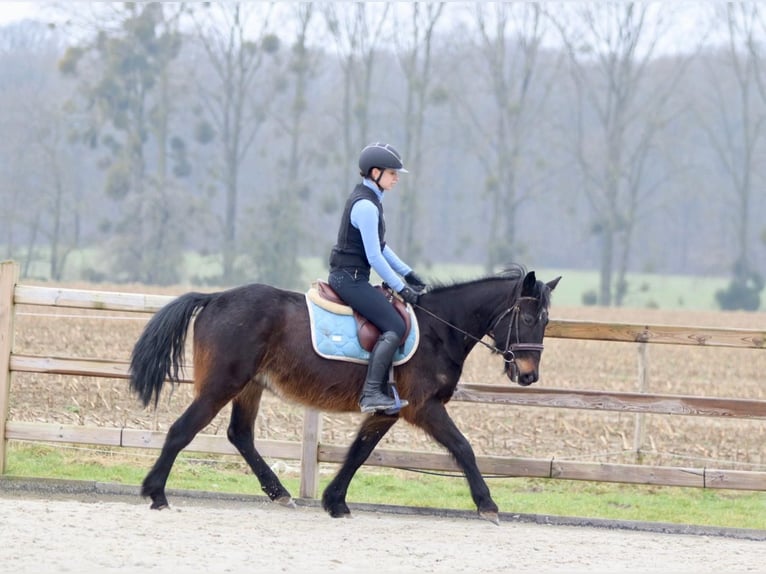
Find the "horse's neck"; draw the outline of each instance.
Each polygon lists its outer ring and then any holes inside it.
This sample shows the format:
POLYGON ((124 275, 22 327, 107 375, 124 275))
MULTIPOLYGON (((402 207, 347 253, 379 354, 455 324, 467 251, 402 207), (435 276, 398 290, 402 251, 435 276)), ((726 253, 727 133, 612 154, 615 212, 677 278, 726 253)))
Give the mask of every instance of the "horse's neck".
MULTIPOLYGON (((479 340, 490 330, 493 319, 499 315, 509 304, 513 286, 510 282, 500 281, 485 285, 472 285, 458 286, 455 292, 451 294, 450 301, 445 306, 445 311, 450 317, 450 322, 479 340)), ((472 341, 470 347, 474 345, 477 341, 472 341)))

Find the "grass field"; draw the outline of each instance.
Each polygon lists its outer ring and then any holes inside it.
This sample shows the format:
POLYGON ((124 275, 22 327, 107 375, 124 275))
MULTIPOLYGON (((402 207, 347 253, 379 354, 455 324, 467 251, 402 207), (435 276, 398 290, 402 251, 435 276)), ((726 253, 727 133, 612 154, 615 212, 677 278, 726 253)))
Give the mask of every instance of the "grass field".
MULTIPOLYGON (((761 493, 534 479, 488 477, 488 483, 501 512, 657 522, 766 530, 766 494, 761 493)), ((80 480, 133 485, 140 485, 148 462, 146 453, 117 451, 105 449, 68 449, 64 447, 13 443, 8 456, 8 474, 16 476, 80 480)), ((442 476, 398 470, 363 467, 351 483, 349 502, 441 509, 476 510, 461 475, 442 476)), ((257 481, 243 462, 234 457, 226 456, 200 458, 190 454, 182 454, 175 466, 167 488, 263 496, 257 481)), ((295 495, 299 490, 299 475, 281 463, 273 466, 287 488, 295 495)), ((334 464, 324 468, 319 489, 325 487, 335 469, 334 464)))
MULTIPOLYGON (((623 307, 634 308, 685 309, 692 310, 718 310, 714 292, 727 286, 729 277, 709 277, 682 275, 638 273, 628 273, 628 293, 623 307)), ((564 306, 580 306, 584 304, 584 296, 597 292, 600 278, 596 270, 580 270, 545 268, 536 268, 538 275, 546 281, 560 275, 565 278, 556 294, 556 304, 564 306)), ((475 278, 485 274, 480 265, 442 263, 420 270, 427 280, 447 282, 475 278)), ((84 250, 70 255, 65 282, 80 282, 87 270, 94 270, 108 277, 102 263, 103 259, 96 250, 84 250)), ((220 265, 217 257, 190 253, 186 258, 183 274, 183 283, 189 285, 194 283, 193 278, 213 277, 220 274, 220 265)), ((303 271, 303 282, 307 287, 314 279, 327 277, 327 262, 320 258, 303 258, 300 263, 303 271)), ((46 266, 42 261, 31 266, 29 276, 41 278, 46 276, 46 266)), ((766 312, 766 295, 762 299, 760 310, 766 312)))
MULTIPOLYGON (((722 277, 705 277, 681 275, 663 275, 640 273, 630 273, 627 278, 629 287, 624 306, 630 308, 650 308, 700 310, 718 310, 714 292, 727 286, 730 279, 722 277)), ((598 272, 591 270, 587 271, 552 268, 540 268, 535 270, 539 278, 547 281, 560 275, 564 279, 555 295, 556 305, 573 307, 582 306, 585 294, 597 292, 599 281, 598 272)), ((480 266, 473 266, 461 264, 439 264, 430 269, 423 269, 422 274, 427 281, 435 281, 449 282, 455 280, 464 280, 479 277, 485 274, 480 266)), ((307 284, 316 278, 326 276, 325 262, 318 260, 303 260, 304 277, 307 284)), ((762 301, 761 310, 766 310, 766 301, 762 301)))

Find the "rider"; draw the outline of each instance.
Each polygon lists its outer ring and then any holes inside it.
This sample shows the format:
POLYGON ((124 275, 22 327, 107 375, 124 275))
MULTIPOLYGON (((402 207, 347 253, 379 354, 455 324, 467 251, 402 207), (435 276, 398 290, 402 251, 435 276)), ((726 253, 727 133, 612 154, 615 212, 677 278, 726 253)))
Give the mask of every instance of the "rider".
MULTIPOLYGON (((362 150, 359 157, 359 167, 362 180, 353 190, 346 201, 336 244, 331 251, 330 262, 329 284, 345 302, 377 327, 381 334, 370 355, 367 374, 359 404, 362 412, 391 411, 397 407, 396 401, 388 394, 387 377, 396 350, 405 335, 405 322, 382 293, 369 283, 371 268, 408 303, 417 304, 420 292, 425 288, 425 283, 394 252, 385 242, 385 226, 382 203, 384 192, 392 189, 398 181, 400 173, 409 173, 404 167, 399 153, 390 145, 383 143, 371 143, 362 150)), ((408 401, 402 400, 399 407, 407 406, 408 401)))

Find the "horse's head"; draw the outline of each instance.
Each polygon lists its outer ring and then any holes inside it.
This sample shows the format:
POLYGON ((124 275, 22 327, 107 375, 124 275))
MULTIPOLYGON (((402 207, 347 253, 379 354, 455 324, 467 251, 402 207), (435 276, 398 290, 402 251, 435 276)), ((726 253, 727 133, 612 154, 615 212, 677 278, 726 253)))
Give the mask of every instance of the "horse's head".
POLYGON ((502 354, 505 362, 505 372, 509 379, 524 387, 537 381, 539 377, 539 367, 543 346, 544 331, 548 323, 548 309, 550 302, 550 295, 562 277, 558 277, 547 283, 537 280, 534 270, 525 275, 520 289, 516 290, 508 308, 497 317, 489 333, 494 340, 496 349, 502 354))

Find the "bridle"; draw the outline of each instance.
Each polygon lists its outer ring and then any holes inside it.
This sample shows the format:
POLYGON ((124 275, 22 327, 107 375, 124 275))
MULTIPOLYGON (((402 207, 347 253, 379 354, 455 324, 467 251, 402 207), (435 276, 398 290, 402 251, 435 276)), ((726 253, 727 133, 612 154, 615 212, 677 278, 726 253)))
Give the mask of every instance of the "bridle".
POLYGON ((504 350, 489 344, 482 339, 445 320, 427 309, 419 305, 414 305, 437 320, 487 348, 494 353, 499 354, 503 357, 504 365, 503 373, 507 374, 510 369, 514 379, 518 374, 518 368, 515 361, 515 353, 519 351, 543 351, 544 347, 543 343, 520 343, 519 322, 521 311, 520 303, 526 300, 538 301, 535 297, 524 296, 517 298, 512 306, 504 310, 493 322, 492 326, 487 333, 496 341, 495 330, 501 320, 511 314, 504 350), (516 342, 510 342, 515 333, 516 342))
POLYGON ((518 373, 518 368, 515 362, 515 352, 522 351, 537 351, 542 352, 544 348, 543 343, 524 343, 520 342, 519 325, 519 321, 521 313, 521 308, 520 303, 525 300, 537 301, 536 297, 518 297, 513 306, 502 312, 494 322, 488 333, 496 342, 495 329, 503 318, 510 314, 511 315, 505 342, 505 346, 504 350, 493 347, 481 341, 485 346, 502 355, 504 363, 504 375, 511 369, 515 378, 518 373), (511 342, 512 337, 515 333, 516 342, 511 342))

